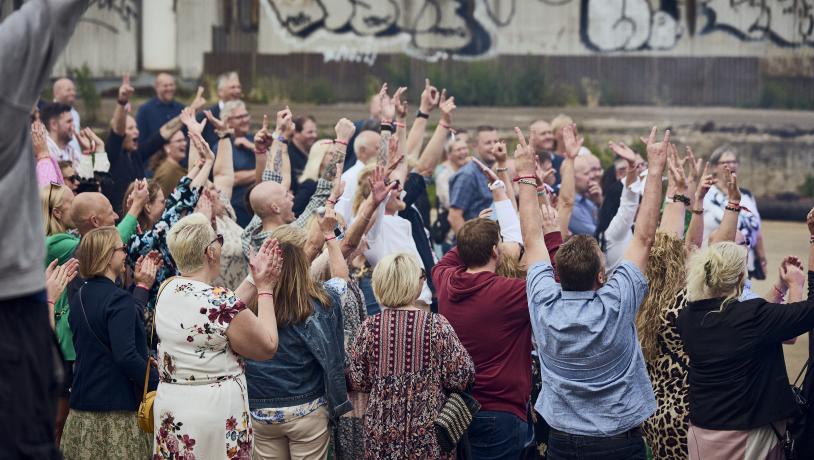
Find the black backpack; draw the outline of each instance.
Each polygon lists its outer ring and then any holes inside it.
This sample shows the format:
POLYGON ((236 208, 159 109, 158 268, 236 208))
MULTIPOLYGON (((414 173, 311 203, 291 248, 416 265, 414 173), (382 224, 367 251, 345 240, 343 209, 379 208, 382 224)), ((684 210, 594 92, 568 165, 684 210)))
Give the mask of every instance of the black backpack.
POLYGON ((448 220, 448 210, 441 210, 440 206, 436 205, 437 211, 437 217, 430 227, 430 236, 433 242, 440 245, 444 243, 451 228, 451 226, 448 220))

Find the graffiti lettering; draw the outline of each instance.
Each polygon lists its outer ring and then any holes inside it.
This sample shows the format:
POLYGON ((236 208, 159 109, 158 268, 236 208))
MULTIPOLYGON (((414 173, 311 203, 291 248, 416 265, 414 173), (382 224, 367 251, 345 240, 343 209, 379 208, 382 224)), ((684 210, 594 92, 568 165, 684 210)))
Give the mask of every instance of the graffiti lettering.
POLYGON ((378 54, 374 52, 362 52, 351 50, 344 46, 342 46, 335 50, 325 50, 323 53, 324 62, 344 62, 363 63, 372 67, 375 63, 378 54))
MULTIPOLYGON (((138 19, 137 0, 91 0, 89 4, 91 6, 96 5, 98 9, 111 11, 117 14, 119 18, 128 30, 130 30, 132 20, 134 25, 138 19)), ((107 23, 103 23, 97 19, 98 20, 89 20, 93 22, 111 29, 113 33, 118 33, 118 29, 107 23)))
POLYGON ((702 33, 709 33, 716 30, 728 31, 745 40, 756 41, 767 39, 784 46, 814 46, 814 0, 705 0, 702 6, 708 22, 702 33))
POLYGON ((681 35, 681 28, 675 16, 668 11, 677 11, 675 0, 663 2, 661 10, 653 11, 649 0, 582 0, 581 15, 581 31, 583 42, 590 48, 600 51, 632 51, 646 49, 669 49, 674 47, 681 35))

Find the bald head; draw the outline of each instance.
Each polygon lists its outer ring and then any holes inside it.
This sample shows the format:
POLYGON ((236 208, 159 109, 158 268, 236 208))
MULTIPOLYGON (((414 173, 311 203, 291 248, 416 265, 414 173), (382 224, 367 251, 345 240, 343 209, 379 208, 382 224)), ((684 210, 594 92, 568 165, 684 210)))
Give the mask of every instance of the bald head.
POLYGON ((553 151, 555 140, 553 130, 550 124, 544 120, 537 120, 530 125, 530 134, 529 143, 538 154, 545 151, 553 151))
POLYGON ((367 130, 359 133, 354 142, 354 151, 357 157, 361 162, 366 164, 370 159, 376 156, 381 138, 380 134, 374 131, 367 130))
POLYGON ((293 206, 293 197, 289 191, 284 188, 281 184, 273 181, 263 181, 255 186, 251 191, 249 195, 249 202, 252 209, 262 220, 272 220, 280 224, 290 223, 294 221, 293 206))
POLYGON ((68 78, 60 78, 55 81, 52 90, 55 103, 56 102, 72 106, 74 105, 76 96, 76 89, 74 83, 68 78))
POLYGON ((176 89, 174 78, 172 75, 162 72, 157 75, 155 79, 155 89, 158 99, 165 103, 173 101, 176 89))
POLYGON ((601 164, 598 158, 591 154, 578 155, 574 161, 575 181, 576 191, 579 193, 586 193, 590 184, 596 182, 601 178, 602 172, 601 164))
POLYGON ((114 225, 118 217, 109 201, 103 194, 94 192, 84 192, 77 195, 74 200, 72 210, 72 219, 81 236, 95 228, 114 225))

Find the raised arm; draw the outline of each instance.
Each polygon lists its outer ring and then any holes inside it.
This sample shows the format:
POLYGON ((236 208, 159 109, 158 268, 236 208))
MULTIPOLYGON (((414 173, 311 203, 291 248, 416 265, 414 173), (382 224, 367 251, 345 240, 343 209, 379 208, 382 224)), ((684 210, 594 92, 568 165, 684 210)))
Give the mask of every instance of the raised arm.
POLYGON ((340 278, 345 280, 349 280, 349 270, 339 242, 333 232, 337 224, 336 215, 332 205, 330 203, 325 209, 325 213, 320 220, 319 225, 321 231, 324 238, 327 249, 329 260, 330 273, 332 278, 340 278))
POLYGON ((204 186, 207 182, 215 160, 214 154, 208 146, 200 133, 190 133, 190 141, 194 144, 204 160, 204 163, 194 176, 190 173, 192 180, 190 187, 193 189, 198 189, 204 186))
POLYGON ((699 183, 698 187, 696 188, 693 207, 691 210, 692 214, 687 231, 685 245, 687 250, 691 251, 702 246, 703 242, 704 220, 704 215, 703 205, 705 196, 709 190, 715 183, 715 179, 713 175, 706 175, 708 166, 705 166, 703 176, 699 183))
POLYGON ((515 127, 519 142, 515 152, 515 165, 518 175, 521 179, 519 181, 518 208, 520 216, 521 230, 526 251, 526 259, 529 267, 539 262, 549 262, 550 258, 543 237, 543 218, 537 196, 537 185, 535 177, 536 162, 533 149, 529 147, 521 130, 515 127))
POLYGON ((377 166, 368 179, 371 191, 369 195, 361 205, 351 226, 346 232, 345 238, 342 242, 342 252, 345 257, 349 256, 358 246, 380 204, 386 199, 390 192, 398 187, 397 182, 392 182, 388 185, 385 184, 386 175, 384 167, 377 166))
POLYGON ((561 181, 558 200, 558 213, 560 224, 560 229, 563 240, 567 239, 569 235, 569 225, 573 210, 576 198, 575 173, 575 159, 578 155, 583 143, 583 139, 578 136, 575 123, 563 128, 563 139, 565 146, 565 157, 560 170, 561 181))
POLYGON ((233 152, 231 138, 234 132, 233 129, 228 128, 221 120, 215 117, 209 110, 203 112, 207 119, 214 129, 219 139, 217 146, 217 153, 213 168, 214 173, 213 182, 216 188, 228 202, 231 199, 235 180, 234 175, 234 169, 233 152))
POLYGON ((667 166, 669 178, 668 183, 667 194, 670 201, 666 205, 664 210, 659 229, 680 239, 684 238, 684 231, 685 213, 686 207, 690 205, 691 201, 688 195, 688 186, 686 177, 678 159, 676 150, 674 145, 670 144, 668 151, 667 166))
POLYGON ((114 110, 113 116, 111 120, 111 128, 114 133, 120 136, 125 136, 126 127, 127 107, 129 104, 129 100, 134 92, 134 88, 130 84, 129 74, 125 73, 118 91, 117 104, 114 110))
POLYGON ((435 168, 443 159, 444 145, 449 136, 452 123, 452 112, 456 109, 454 97, 446 98, 444 94, 440 103, 441 119, 427 145, 421 154, 416 169, 418 173, 426 177, 432 176, 435 168))
POLYGON ((384 83, 379 93, 380 102, 382 109, 381 131, 380 136, 381 138, 377 155, 377 164, 383 166, 387 164, 388 158, 388 148, 392 134, 392 121, 395 115, 395 106, 393 101, 387 94, 387 83, 384 83))
POLYGON ((712 244, 723 241, 736 241, 737 228, 741 209, 740 204, 741 194, 737 182, 737 177, 727 168, 725 168, 724 177, 727 187, 728 203, 725 208, 724 215, 721 221, 719 228, 712 233, 709 238, 709 244, 712 244))
POLYGON ((425 79, 425 86, 422 92, 419 107, 419 112, 414 120, 407 138, 405 149, 408 159, 408 163, 410 158, 417 159, 420 151, 426 128, 428 118, 434 107, 438 105, 439 101, 439 93, 437 89, 430 85, 429 79, 425 79))

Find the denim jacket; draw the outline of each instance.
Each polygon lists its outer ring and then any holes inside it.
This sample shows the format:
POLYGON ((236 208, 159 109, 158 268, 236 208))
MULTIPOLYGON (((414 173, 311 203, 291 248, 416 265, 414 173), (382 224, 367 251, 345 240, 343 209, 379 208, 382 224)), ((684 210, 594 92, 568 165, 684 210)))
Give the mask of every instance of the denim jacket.
POLYGON ((265 361, 246 360, 246 374, 250 409, 286 407, 307 403, 323 396, 327 398, 329 415, 335 419, 353 408, 348 398, 344 372, 345 363, 344 338, 340 302, 341 292, 348 287, 342 279, 332 279, 325 283, 325 287, 333 301, 333 306, 327 308, 312 299, 315 312, 302 323, 278 328, 279 343, 277 353, 273 359, 265 361))

